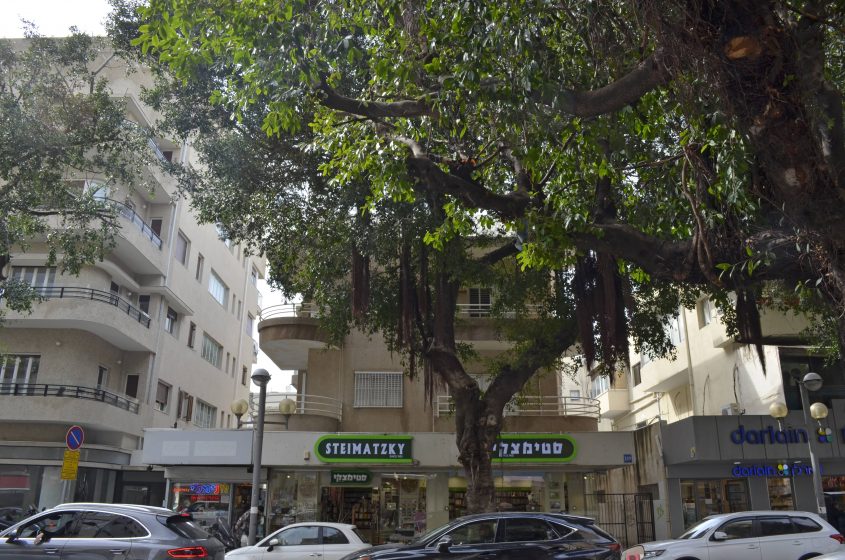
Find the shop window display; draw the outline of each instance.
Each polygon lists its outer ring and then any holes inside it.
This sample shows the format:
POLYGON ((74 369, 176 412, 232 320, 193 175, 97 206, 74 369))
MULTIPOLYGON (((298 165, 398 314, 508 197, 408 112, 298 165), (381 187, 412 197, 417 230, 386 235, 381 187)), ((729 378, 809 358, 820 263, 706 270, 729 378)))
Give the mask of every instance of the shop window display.
POLYGON ((231 486, 226 483, 178 483, 172 487, 173 502, 177 511, 190 512, 198 523, 205 528, 209 528, 219 519, 221 523, 229 524, 231 497, 231 486))
POLYGON ((8 526, 15 523, 37 511, 41 488, 42 472, 42 467, 17 465, 0 465, 0 528, 8 526))
POLYGON ((716 479, 712 480, 681 480, 681 492, 685 529, 704 518, 712 514, 746 511, 750 509, 747 482, 739 479, 716 479))
POLYGON ((768 477, 767 482, 770 504, 772 510, 795 510, 793 497, 792 480, 788 477, 778 478, 774 477, 768 477))
POLYGON ((822 482, 827 512, 827 518, 830 523, 842 533, 845 529, 845 476, 822 476, 822 482))
POLYGON ((269 513, 268 523, 270 532, 293 523, 317 520, 317 473, 282 471, 273 471, 271 475, 269 485, 269 513))

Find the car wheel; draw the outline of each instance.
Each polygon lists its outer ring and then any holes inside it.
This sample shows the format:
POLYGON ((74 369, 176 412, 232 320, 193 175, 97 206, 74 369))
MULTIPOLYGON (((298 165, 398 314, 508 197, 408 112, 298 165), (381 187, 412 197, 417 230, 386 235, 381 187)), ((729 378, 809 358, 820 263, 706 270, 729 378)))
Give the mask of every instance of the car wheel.
POLYGON ((807 560, 811 558, 814 558, 822 555, 819 553, 810 553, 802 556, 799 560, 807 560))

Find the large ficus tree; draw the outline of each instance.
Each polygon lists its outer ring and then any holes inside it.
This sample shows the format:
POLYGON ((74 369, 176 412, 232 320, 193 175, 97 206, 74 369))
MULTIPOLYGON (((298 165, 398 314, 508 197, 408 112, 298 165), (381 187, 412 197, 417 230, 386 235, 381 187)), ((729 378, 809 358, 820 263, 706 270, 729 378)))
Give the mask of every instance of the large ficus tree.
MULTIPOLYGON (((144 8, 137 43, 184 79, 208 61, 229 69, 211 99, 238 112, 261 102, 264 131, 269 135, 309 128, 328 157, 322 169, 337 185, 367 178, 373 199, 445 196, 449 218, 437 232, 441 237, 494 218, 525 235, 520 257, 525 265, 577 266, 586 285, 620 270, 635 282, 675 282, 735 293, 739 332, 745 342, 761 342, 757 301, 762 284, 774 281, 798 293, 789 301, 814 304, 831 323, 838 346, 845 344, 844 222, 845 154, 842 111, 844 13, 835 3, 812 1, 675 0, 630 2, 619 0, 527 0, 522 2, 389 0, 375 2, 286 0, 203 1, 151 0, 144 8), (599 265, 577 263, 585 255, 599 265)), ((584 311, 589 318, 620 314, 620 305, 584 311)), ((617 291, 624 287, 607 280, 602 283, 617 291)))
POLYGON ((25 39, 0 42, 0 278, 0 319, 5 309, 27 310, 37 295, 29 286, 7 277, 13 253, 28 250, 33 243, 46 244, 49 265, 57 264, 70 273, 77 273, 83 265, 102 259, 113 244, 113 238, 120 226, 115 209, 83 189, 84 179, 96 178, 104 185, 119 183, 132 188, 144 188, 140 172, 152 159, 145 132, 127 120, 123 100, 113 97, 103 76, 98 74, 107 62, 116 62, 106 41, 75 33, 64 39, 51 39, 38 36, 32 28, 27 30, 25 39))

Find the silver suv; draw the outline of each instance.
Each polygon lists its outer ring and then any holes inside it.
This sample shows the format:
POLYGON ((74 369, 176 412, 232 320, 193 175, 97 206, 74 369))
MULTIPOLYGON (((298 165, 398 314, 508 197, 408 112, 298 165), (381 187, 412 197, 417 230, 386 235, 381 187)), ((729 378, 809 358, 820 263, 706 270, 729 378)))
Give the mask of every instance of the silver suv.
POLYGON ((67 503, 34 515, 0 532, 0 559, 36 559, 40 558, 102 560, 160 560, 178 558, 224 560, 224 547, 219 541, 210 536, 194 522, 190 514, 178 514, 164 508, 127 504, 67 503))

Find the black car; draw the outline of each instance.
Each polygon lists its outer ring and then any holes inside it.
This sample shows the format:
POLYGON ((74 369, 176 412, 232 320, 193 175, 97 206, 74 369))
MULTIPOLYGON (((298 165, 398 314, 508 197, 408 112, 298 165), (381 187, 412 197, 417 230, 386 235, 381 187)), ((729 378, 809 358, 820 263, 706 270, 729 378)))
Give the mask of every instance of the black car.
POLYGON ((386 544, 359 551, 346 556, 341 560, 433 560, 437 559, 450 560, 481 558, 485 560, 555 560, 573 559, 594 560, 620 560, 621 546, 619 542, 599 527, 589 518, 565 514, 520 512, 500 512, 466 516, 456 519, 445 525, 429 532, 406 545, 386 544))
POLYGON ((10 559, 65 558, 123 560, 168 560, 175 558, 223 560, 225 552, 222 543, 211 537, 194 522, 191 515, 151 506, 121 504, 69 503, 45 511, 19 522, 0 533, 0 560, 10 559))

